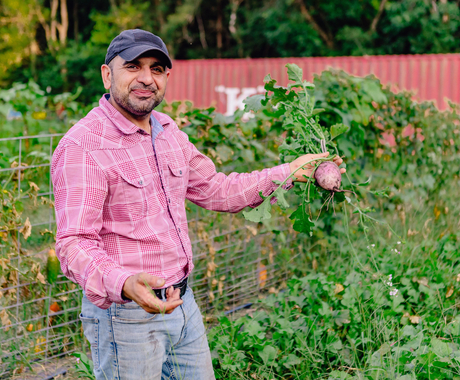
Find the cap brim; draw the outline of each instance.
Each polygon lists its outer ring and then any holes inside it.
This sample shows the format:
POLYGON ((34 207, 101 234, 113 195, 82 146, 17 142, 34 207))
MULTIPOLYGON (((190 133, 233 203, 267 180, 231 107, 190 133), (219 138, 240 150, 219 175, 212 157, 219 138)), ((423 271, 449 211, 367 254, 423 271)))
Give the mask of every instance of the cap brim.
POLYGON ((172 64, 171 60, 168 55, 164 53, 160 48, 154 48, 150 45, 137 45, 139 46, 134 46, 126 49, 119 53, 118 55, 122 58, 127 61, 131 61, 137 58, 141 55, 149 51, 153 51, 158 52, 165 64, 168 68, 172 68, 172 64))

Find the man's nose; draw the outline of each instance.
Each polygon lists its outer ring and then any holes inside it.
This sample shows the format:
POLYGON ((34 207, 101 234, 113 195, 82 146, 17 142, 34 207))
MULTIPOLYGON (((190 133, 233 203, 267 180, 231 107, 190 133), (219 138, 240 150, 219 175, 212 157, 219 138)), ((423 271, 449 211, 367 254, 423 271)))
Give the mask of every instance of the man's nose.
POLYGON ((139 70, 138 76, 137 78, 138 82, 142 83, 145 85, 150 85, 154 82, 153 77, 151 72, 150 67, 144 66, 146 67, 141 67, 140 72, 139 70))

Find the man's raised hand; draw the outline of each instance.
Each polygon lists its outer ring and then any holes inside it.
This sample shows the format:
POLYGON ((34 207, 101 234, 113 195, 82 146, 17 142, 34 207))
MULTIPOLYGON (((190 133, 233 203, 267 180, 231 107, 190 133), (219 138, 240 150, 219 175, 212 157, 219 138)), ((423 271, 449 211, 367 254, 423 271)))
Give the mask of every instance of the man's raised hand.
POLYGON ((166 294, 166 301, 162 301, 153 293, 152 288, 161 288, 165 283, 164 279, 145 273, 139 273, 129 277, 124 283, 122 292, 123 296, 132 300, 141 306, 146 312, 153 314, 163 313, 168 314, 172 313, 174 309, 181 305, 183 302, 180 297, 180 289, 174 289, 172 286, 167 289, 166 294), (149 287, 146 286, 147 283, 149 287))
MULTIPOLYGON (((325 158, 329 156, 329 152, 318 154, 307 154, 300 157, 289 163, 291 172, 292 173, 300 167, 304 166, 304 168, 297 171, 294 175, 294 181, 305 182, 309 181, 305 177, 309 177, 311 176, 316 164, 315 159, 321 158, 325 158), (310 164, 305 165, 308 161, 313 161, 309 163, 310 164)), ((343 163, 343 159, 337 156, 333 158, 333 162, 338 166, 343 163)), ((341 175, 346 172, 346 168, 340 168, 341 175)))

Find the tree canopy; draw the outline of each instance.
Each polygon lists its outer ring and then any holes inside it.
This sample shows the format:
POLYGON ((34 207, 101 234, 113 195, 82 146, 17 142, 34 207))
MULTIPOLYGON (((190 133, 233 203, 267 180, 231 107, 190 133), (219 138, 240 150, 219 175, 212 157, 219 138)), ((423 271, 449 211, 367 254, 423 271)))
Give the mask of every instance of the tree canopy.
POLYGON ((356 1, 282 0, 155 0, 148 2, 137 0, 91 0, 0 0, 0 53, 0 80, 4 86, 16 81, 34 80, 52 92, 68 91, 79 85, 83 86, 82 99, 90 101, 102 91, 99 70, 109 43, 122 29, 141 28, 149 30, 163 38, 172 56, 177 59, 215 58, 335 56, 395 54, 451 53, 460 52, 460 0, 360 0, 356 1))

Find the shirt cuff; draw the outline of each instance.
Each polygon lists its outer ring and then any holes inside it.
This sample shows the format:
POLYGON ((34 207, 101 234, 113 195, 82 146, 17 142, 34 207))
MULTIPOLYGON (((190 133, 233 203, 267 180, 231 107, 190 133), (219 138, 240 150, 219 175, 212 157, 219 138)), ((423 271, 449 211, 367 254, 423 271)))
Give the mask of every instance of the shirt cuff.
POLYGON ((105 277, 105 285, 110 301, 119 304, 124 304, 132 301, 130 300, 126 300, 122 298, 122 291, 124 284, 128 278, 133 275, 132 273, 127 271, 120 268, 114 268, 108 272, 105 277))
MULTIPOLYGON (((290 176, 291 172, 290 168, 289 163, 287 163, 271 168, 271 177, 272 181, 283 182, 287 178, 290 176)), ((286 183, 283 187, 286 191, 293 187, 293 182, 291 177, 286 183)), ((273 183, 273 192, 277 187, 278 189, 279 184, 273 183)))

